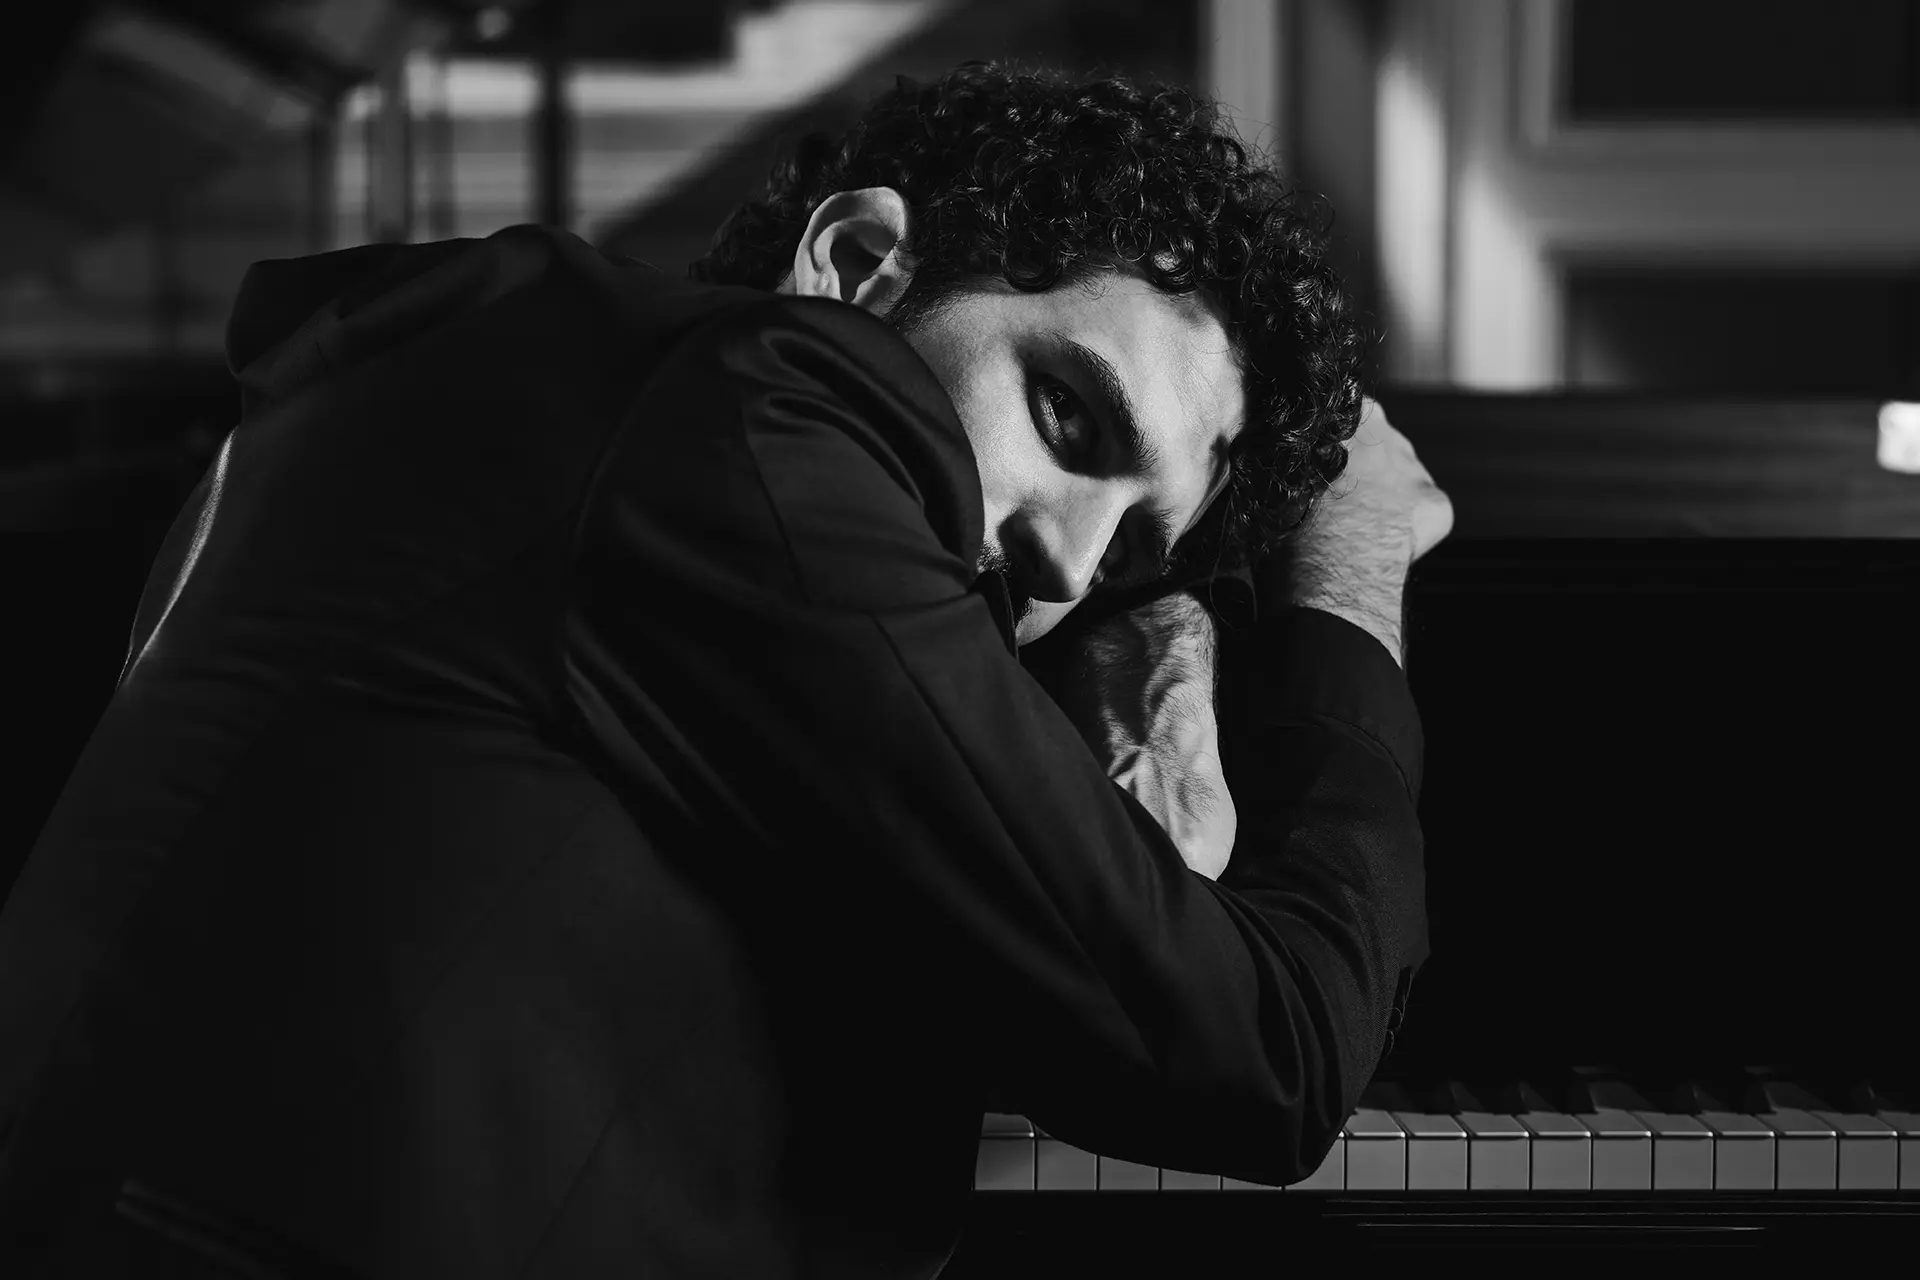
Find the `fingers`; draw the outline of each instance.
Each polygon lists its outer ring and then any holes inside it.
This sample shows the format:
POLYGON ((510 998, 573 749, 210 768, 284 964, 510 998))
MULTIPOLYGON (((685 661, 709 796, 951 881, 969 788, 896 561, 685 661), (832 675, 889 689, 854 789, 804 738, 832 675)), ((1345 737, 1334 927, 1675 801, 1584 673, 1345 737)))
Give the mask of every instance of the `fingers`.
POLYGON ((1415 546, 1413 559, 1417 561, 1452 532, 1454 521, 1453 505, 1445 493, 1436 486, 1432 486, 1428 498, 1417 507, 1414 513, 1415 546))
POLYGON ((1413 557, 1416 561, 1451 534, 1455 517, 1450 497, 1435 483, 1410 439, 1391 425, 1384 410, 1371 397, 1363 400, 1361 427, 1351 442, 1369 450, 1368 454, 1350 457, 1350 466, 1343 475, 1344 493, 1337 487, 1328 497, 1344 497, 1366 484, 1368 474, 1377 477, 1393 471, 1401 472, 1401 484, 1411 483, 1412 493, 1408 509, 1413 532, 1413 557))

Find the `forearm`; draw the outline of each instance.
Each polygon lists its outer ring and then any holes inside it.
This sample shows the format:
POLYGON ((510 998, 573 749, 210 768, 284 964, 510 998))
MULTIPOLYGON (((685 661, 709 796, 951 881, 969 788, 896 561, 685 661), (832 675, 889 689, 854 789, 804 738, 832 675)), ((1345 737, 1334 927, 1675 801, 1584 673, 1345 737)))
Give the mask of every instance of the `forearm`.
POLYGON ((1236 825, 1235 808, 1224 781, 1214 700, 1217 668, 1217 627, 1207 610, 1187 592, 1178 592, 1101 622, 1084 638, 1061 694, 1061 704, 1116 784, 1142 804, 1174 842, 1189 867, 1210 878, 1217 876, 1230 856, 1236 825))
MULTIPOLYGON (((1218 884, 1263 909, 1325 896, 1340 898, 1346 938, 1339 956, 1319 952, 1318 973, 1341 972, 1368 1009, 1340 1038, 1343 1117, 1379 1063, 1387 1029, 1403 1018, 1404 978, 1427 956, 1423 851, 1418 809, 1424 748, 1421 727, 1401 667, 1386 665, 1378 645, 1359 638, 1366 630, 1326 609, 1281 609, 1232 646, 1223 673, 1226 696, 1242 710, 1227 739, 1227 781, 1241 804, 1240 844, 1218 884)), ((1302 936, 1293 944, 1305 955, 1317 953, 1319 944, 1302 936)))

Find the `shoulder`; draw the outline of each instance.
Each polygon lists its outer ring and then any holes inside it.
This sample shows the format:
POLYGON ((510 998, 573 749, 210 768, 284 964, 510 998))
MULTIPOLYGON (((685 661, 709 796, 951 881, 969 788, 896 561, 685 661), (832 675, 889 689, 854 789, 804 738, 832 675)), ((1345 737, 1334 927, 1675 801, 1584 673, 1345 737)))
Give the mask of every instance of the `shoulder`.
POLYGON ((793 433, 795 411, 828 428, 839 443, 829 453, 855 447, 914 499, 948 545, 977 548, 983 520, 981 484, 973 448, 942 384, 911 344, 889 325, 859 308, 829 299, 762 293, 737 300, 697 329, 662 365, 666 386, 678 380, 697 384, 703 401, 721 398, 736 406, 749 446, 762 456, 773 451, 775 438, 793 433))
POLYGON ((753 352, 808 373, 834 378, 847 391, 846 375, 852 375, 874 398, 871 407, 893 415, 907 414, 964 440, 963 431, 945 389, 914 347, 891 326, 862 308, 830 299, 731 289, 730 305, 700 336, 733 356, 753 352))
MULTIPOLYGON (((982 494, 978 470, 948 398, 910 346, 879 321, 834 302, 736 291, 673 344, 641 383, 590 500, 596 512, 610 508, 645 510, 644 526, 680 540, 686 562, 707 564, 707 579, 776 582, 810 604, 872 613, 964 595, 982 536, 982 494)), ((626 530, 632 520, 589 520, 595 529, 626 530)))

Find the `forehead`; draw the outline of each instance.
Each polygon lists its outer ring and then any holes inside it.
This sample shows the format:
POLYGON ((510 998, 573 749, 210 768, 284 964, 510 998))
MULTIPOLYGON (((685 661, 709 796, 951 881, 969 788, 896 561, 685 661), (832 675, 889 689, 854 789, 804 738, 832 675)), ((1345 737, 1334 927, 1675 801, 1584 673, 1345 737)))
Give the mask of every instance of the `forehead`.
POLYGON ((1103 273, 1087 281, 1029 297, 1046 300, 1038 321, 1050 336, 1068 338, 1092 349, 1114 366, 1132 399, 1142 432, 1173 465, 1172 473, 1162 477, 1172 506, 1196 517, 1226 479, 1226 446, 1242 431, 1245 415, 1244 377, 1224 325, 1213 310, 1196 296, 1174 297, 1137 278, 1119 273, 1103 273))
POLYGON ((1049 322, 1069 336, 1095 347, 1127 375, 1130 391, 1145 400, 1161 394, 1186 407, 1202 410, 1217 431, 1238 430, 1243 386, 1238 362, 1221 319, 1196 295, 1174 297, 1136 277, 1115 272, 1101 272, 1083 282, 1030 297, 1046 299, 1049 322))

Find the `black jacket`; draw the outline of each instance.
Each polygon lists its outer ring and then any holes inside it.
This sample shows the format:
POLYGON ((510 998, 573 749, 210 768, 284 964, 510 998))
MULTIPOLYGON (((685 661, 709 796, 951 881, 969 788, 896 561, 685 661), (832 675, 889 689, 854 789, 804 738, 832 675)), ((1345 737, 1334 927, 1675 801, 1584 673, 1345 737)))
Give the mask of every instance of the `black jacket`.
POLYGON ((1145 1163, 1282 1183, 1314 1168, 1372 1074, 1424 943, 1419 721, 1399 667, 1366 633, 1324 612, 1274 610, 1228 642, 1229 776, 1241 819, 1232 865, 1217 884, 1191 873, 1144 809, 1117 789, 1015 654, 991 577, 976 582, 982 495, 968 442, 931 371, 884 323, 835 302, 675 282, 555 232, 519 227, 482 241, 372 247, 252 269, 228 334, 246 413, 168 538, 140 608, 125 674, 0 917, 0 1226, 17 1249, 124 1221, 318 1273, 375 1276, 931 1276, 951 1250, 967 1203, 984 1091, 995 1088, 1066 1142, 1145 1163))

